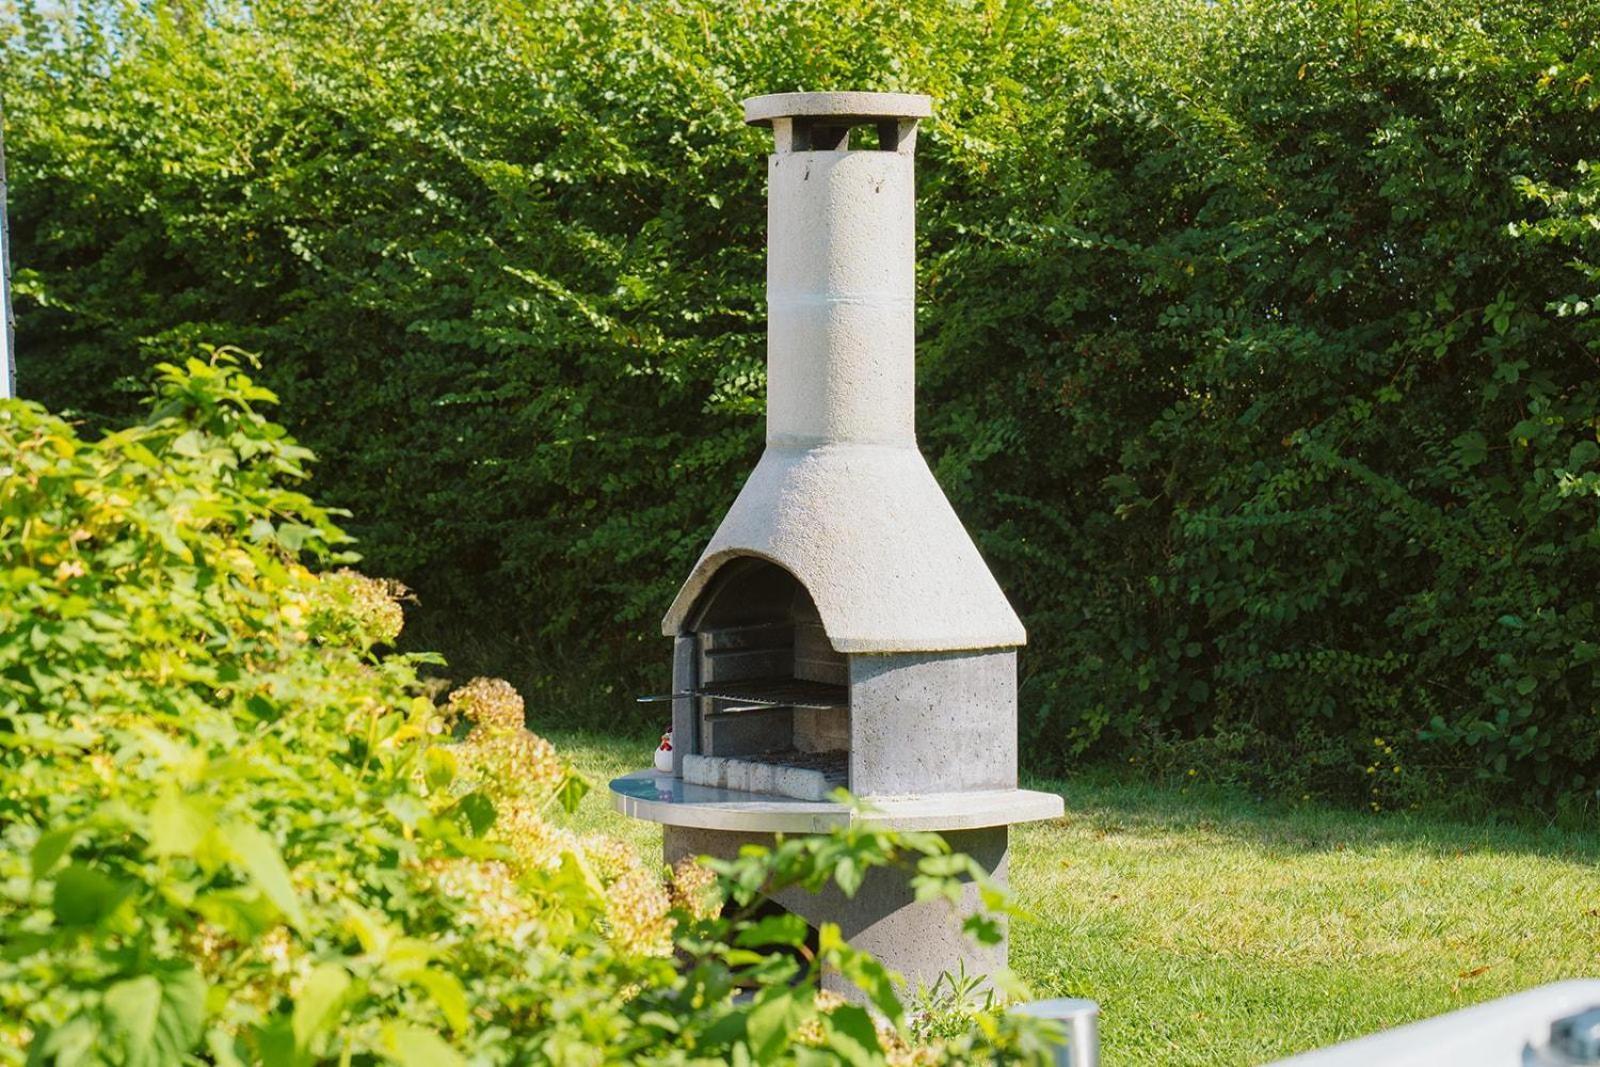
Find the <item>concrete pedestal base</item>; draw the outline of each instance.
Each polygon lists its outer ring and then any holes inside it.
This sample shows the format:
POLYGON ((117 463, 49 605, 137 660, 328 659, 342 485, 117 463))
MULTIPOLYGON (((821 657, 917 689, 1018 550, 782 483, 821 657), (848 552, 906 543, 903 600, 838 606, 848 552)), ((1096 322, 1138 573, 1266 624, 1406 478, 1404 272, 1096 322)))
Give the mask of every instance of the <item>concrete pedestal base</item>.
MULTIPOLYGON (((910 867, 873 869, 854 898, 846 898, 834 884, 815 895, 796 888, 784 891, 773 900, 814 927, 826 922, 835 922, 851 945, 870 953, 904 978, 909 991, 935 983, 941 974, 964 967, 967 976, 986 976, 1007 965, 1006 941, 994 946, 979 946, 961 931, 962 920, 982 906, 975 885, 966 886, 959 906, 944 900, 917 902, 909 881, 914 871, 910 867)), ((667 825, 663 827, 665 860, 670 864, 689 856, 706 855, 726 859, 735 857, 743 844, 772 845, 772 834, 722 831, 667 825)), ((943 835, 953 850, 972 856, 994 879, 1005 881, 1008 862, 1008 826, 948 832, 943 835)), ((837 975, 824 975, 824 987, 855 1001, 862 999, 855 987, 837 975)))

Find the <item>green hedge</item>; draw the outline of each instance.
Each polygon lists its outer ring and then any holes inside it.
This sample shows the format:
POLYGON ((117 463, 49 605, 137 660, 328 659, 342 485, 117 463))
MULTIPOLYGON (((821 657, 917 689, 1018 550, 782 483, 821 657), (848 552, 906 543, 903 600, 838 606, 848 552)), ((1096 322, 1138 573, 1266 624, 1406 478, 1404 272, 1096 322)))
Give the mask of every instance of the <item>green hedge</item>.
POLYGON ((324 495, 354 509, 373 565, 420 588, 425 602, 524 636, 545 662, 587 661, 629 683, 666 661, 653 623, 761 448, 764 133, 741 127, 737 100, 757 92, 842 86, 930 91, 938 105, 920 145, 920 436, 938 475, 1030 626, 1023 685, 1025 751, 1041 770, 1102 754, 1392 805, 1445 790, 1550 801, 1591 799, 1600 780, 1595 591, 1600 582, 1595 514, 1600 186, 1583 161, 1600 159, 1600 9, 1586 0, 1116 3, 798 4, 472 1, 423 5, 270 1, 239 8, 157 3, 153 17, 96 12, 67 27, 24 9, 4 43, 23 389, 96 418, 116 418, 149 362, 210 338, 261 351, 293 427, 324 455, 324 495))

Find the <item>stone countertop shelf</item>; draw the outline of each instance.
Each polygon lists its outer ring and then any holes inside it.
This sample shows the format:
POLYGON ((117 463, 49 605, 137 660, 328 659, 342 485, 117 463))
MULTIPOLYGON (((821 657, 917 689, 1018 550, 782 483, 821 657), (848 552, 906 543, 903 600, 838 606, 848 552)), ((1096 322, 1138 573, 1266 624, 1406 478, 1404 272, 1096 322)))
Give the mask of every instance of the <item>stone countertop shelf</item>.
POLYGON ((626 815, 671 826, 734 831, 804 833, 824 832, 857 819, 897 830, 940 831, 966 830, 1060 817, 1064 812, 1064 800, 1056 794, 1020 789, 1009 789, 861 798, 866 810, 858 813, 838 802, 797 800, 774 795, 690 784, 669 774, 646 769, 610 781, 613 807, 626 815))

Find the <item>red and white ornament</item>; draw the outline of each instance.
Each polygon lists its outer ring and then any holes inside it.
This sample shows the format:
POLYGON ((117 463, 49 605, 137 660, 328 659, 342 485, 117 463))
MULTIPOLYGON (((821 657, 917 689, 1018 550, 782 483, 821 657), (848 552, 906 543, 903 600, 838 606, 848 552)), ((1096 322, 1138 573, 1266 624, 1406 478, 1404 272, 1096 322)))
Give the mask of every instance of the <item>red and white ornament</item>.
POLYGON ((662 735, 660 743, 654 754, 654 765, 656 770, 665 773, 671 773, 673 769, 672 738, 672 732, 670 729, 662 735))

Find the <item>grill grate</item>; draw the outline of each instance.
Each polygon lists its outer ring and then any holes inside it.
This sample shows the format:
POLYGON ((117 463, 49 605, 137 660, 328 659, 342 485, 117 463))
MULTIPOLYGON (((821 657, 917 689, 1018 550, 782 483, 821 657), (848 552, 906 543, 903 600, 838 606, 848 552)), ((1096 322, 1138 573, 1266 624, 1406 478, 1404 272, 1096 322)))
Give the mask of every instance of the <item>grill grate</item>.
POLYGON ((814 709, 843 708, 849 705, 848 687, 789 678, 775 679, 756 679, 711 684, 697 689, 678 693, 650 695, 637 698, 639 703, 666 701, 682 697, 708 697, 761 707, 788 707, 814 709))

